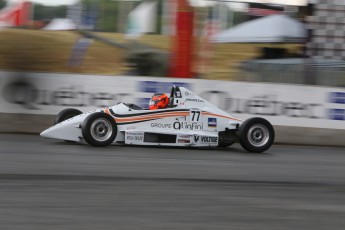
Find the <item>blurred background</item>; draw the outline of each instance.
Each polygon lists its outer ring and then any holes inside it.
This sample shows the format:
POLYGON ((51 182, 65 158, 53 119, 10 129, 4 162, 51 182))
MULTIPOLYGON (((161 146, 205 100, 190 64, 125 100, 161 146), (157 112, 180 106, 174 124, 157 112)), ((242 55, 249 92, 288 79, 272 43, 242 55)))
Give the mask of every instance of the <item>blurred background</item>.
POLYGON ((183 1, 123 0, 43 1, 11 1, 1 0, 1 25, 0 68, 4 70, 17 70, 41 72, 61 72, 99 74, 196 78, 219 80, 259 81, 338 86, 345 86, 343 77, 344 67, 343 59, 345 55, 342 33, 343 27, 343 4, 338 1, 313 1, 301 0, 287 1, 271 0, 243 1, 205 0, 183 1), (189 15, 180 17, 182 7, 187 7, 189 15), (181 70, 181 62, 189 70, 181 70), (337 14, 331 14, 333 8, 337 9, 337 14), (189 31, 189 35, 181 35, 185 31, 189 31))
MULTIPOLYGON (((1 0, 1 25, 0 68, 4 70, 17 70, 41 72, 61 72, 118 75, 122 74, 148 76, 177 77, 174 58, 180 55, 177 46, 180 37, 181 27, 176 34, 179 5, 188 4, 190 15, 181 20, 187 20, 192 31, 192 42, 188 42, 191 50, 183 51, 192 57, 186 61, 190 66, 186 77, 196 77, 206 79, 300 83, 339 86, 344 85, 343 77, 343 53, 341 36, 331 36, 323 33, 335 33, 342 26, 333 14, 334 20, 327 20, 321 15, 325 13, 318 5, 318 1, 297 0, 291 1, 268 0, 236 1, 199 0, 189 1, 117 0, 23 1, 11 1, 1 0), (327 39, 327 48, 322 40, 327 39)), ((329 6, 333 8, 332 1, 328 1, 329 6)), ((343 20, 341 14, 338 20, 343 20)))

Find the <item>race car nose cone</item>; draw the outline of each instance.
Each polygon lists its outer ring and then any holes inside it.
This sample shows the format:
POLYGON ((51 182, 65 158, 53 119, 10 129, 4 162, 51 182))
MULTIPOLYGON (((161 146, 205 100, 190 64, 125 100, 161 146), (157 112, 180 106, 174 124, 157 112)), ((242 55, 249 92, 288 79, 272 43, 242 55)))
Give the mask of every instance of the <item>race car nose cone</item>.
POLYGON ((52 135, 53 131, 52 133, 51 128, 47 129, 40 133, 40 136, 47 138, 54 138, 52 135))
POLYGON ((70 132, 69 127, 64 127, 60 125, 58 126, 54 126, 47 129, 43 131, 40 135, 41 136, 47 138, 62 139, 62 140, 66 139, 69 140, 69 134, 70 132))
POLYGON ((45 137, 45 131, 44 131, 40 133, 40 136, 45 137))
POLYGON ((40 136, 47 138, 59 139, 64 140, 74 141, 78 141, 80 139, 77 137, 81 136, 81 131, 78 127, 77 129, 73 124, 68 124, 66 125, 56 125, 47 129, 40 133, 40 136))

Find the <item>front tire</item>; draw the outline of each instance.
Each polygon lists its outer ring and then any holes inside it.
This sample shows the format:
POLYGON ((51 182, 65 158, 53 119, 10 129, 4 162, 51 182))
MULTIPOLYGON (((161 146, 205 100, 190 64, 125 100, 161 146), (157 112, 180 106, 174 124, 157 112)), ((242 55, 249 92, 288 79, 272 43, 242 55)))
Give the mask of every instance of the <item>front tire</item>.
POLYGON ((239 137, 241 146, 245 149, 250 152, 259 153, 263 152, 270 148, 274 141, 275 135, 274 129, 272 125, 266 120, 262 118, 256 117, 255 118, 251 118, 242 123, 239 129, 239 137))
POLYGON ((114 119, 109 115, 105 113, 98 112, 96 113, 90 114, 84 121, 82 124, 82 134, 85 141, 89 144, 96 147, 104 147, 111 144, 115 139, 117 135, 117 125, 114 119))
MULTIPOLYGON (((67 108, 58 113, 58 114, 55 119, 54 124, 55 125, 59 123, 74 117, 83 113, 79 110, 71 108, 67 108)), ((75 142, 73 141, 65 140, 65 142, 75 142)))
POLYGON ((82 112, 81 111, 76 109, 68 108, 63 110, 57 115, 55 119, 54 124, 55 125, 61 122, 76 116, 82 114, 82 112))

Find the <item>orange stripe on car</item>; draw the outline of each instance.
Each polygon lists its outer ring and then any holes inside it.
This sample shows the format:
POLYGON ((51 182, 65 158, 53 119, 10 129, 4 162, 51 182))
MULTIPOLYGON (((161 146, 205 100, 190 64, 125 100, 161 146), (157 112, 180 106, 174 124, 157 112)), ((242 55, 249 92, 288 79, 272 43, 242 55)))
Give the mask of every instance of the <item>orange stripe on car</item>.
POLYGON ((161 118, 175 117, 180 116, 187 116, 190 114, 188 113, 171 113, 167 114, 159 114, 147 116, 134 117, 128 118, 116 118, 116 121, 119 122, 137 121, 152 119, 161 118))
POLYGON ((189 114, 189 112, 165 112, 167 113, 159 114, 152 114, 142 115, 128 118, 119 118, 115 117, 115 120, 118 122, 123 122, 140 121, 152 119, 163 118, 173 117, 184 116, 188 116, 189 114))

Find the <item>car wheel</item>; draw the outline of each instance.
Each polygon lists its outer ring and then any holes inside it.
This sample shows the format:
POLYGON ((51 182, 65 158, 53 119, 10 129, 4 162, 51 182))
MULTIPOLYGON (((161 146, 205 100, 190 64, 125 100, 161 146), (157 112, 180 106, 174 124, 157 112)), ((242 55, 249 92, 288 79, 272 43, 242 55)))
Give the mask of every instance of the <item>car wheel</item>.
POLYGON ((76 116, 82 114, 82 112, 76 109, 68 108, 63 110, 57 115, 55 119, 54 124, 55 125, 61 122, 76 116))
POLYGON ((105 113, 103 113, 97 112, 99 113, 94 113, 89 115, 84 121, 82 124, 82 134, 85 141, 89 144, 96 147, 103 147, 109 145, 115 140, 117 133, 117 125, 114 119, 109 115, 105 113))
MULTIPOLYGON (((55 125, 61 122, 76 116, 82 114, 82 112, 81 111, 76 109, 68 108, 63 110, 57 115, 55 119, 54 124, 55 125)), ((64 140, 66 141, 64 142, 71 142, 71 143, 75 141, 64 140)))
POLYGON ((256 117, 257 118, 251 118, 242 123, 239 129, 239 137, 241 146, 245 149, 250 152, 260 153, 265 151, 270 148, 274 141, 275 133, 272 125, 265 119, 256 117))

